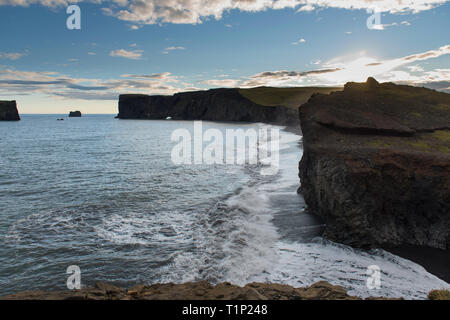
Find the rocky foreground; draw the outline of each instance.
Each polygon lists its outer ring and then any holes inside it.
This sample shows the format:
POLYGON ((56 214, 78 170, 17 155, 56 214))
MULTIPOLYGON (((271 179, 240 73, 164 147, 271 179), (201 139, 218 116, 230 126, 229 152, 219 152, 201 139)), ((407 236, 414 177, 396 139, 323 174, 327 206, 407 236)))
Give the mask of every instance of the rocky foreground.
POLYGON ((17 101, 0 101, 0 121, 16 121, 20 120, 20 118, 17 107, 16 102, 17 101))
MULTIPOLYGON (((109 283, 99 282, 92 288, 84 288, 80 290, 47 292, 37 291, 23 292, 2 297, 0 300, 363 300, 358 297, 348 295, 345 289, 339 286, 335 286, 323 280, 305 288, 295 288, 288 285, 276 284, 254 283, 241 287, 227 283, 221 283, 214 286, 205 281, 180 284, 168 284, 138 285, 128 289, 122 288, 109 283)), ((428 296, 429 300, 450 300, 450 292, 445 290, 432 290, 428 296)), ((370 297, 365 300, 402 300, 402 298, 389 299, 381 297, 370 297)))
POLYGON ((331 240, 357 247, 375 247, 408 245, 427 246, 446 250, 450 250, 450 94, 443 93, 428 89, 387 83, 379 84, 374 78, 369 78, 366 83, 347 83, 342 92, 335 92, 328 95, 320 94, 313 95, 308 102, 300 107, 300 120, 303 133, 304 153, 300 166, 301 191, 311 211, 324 219, 326 224, 325 236, 331 240))
POLYGON ((24 292, 2 297, 0 299, 7 300, 63 300, 70 299, 93 300, 357 300, 361 298, 348 295, 345 289, 339 286, 334 286, 324 281, 319 282, 307 288, 295 288, 287 285, 275 284, 252 283, 242 287, 236 286, 229 283, 222 283, 214 286, 205 281, 200 282, 179 284, 166 284, 140 285, 127 289, 122 288, 108 283, 98 282, 94 288, 85 288, 80 290, 47 292, 40 291, 30 292, 24 292))

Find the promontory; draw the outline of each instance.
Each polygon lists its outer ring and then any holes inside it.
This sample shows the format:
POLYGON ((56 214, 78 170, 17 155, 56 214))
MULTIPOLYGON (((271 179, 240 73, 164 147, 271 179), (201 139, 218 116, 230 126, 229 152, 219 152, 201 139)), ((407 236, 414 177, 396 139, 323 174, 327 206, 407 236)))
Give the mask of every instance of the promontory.
POLYGON ((371 77, 365 83, 347 83, 342 91, 326 94, 315 94, 299 110, 303 138, 304 152, 299 168, 302 192, 310 211, 323 218, 326 224, 325 235, 328 239, 358 247, 376 247, 410 245, 450 250, 450 94, 424 88, 388 83, 379 83, 371 77))

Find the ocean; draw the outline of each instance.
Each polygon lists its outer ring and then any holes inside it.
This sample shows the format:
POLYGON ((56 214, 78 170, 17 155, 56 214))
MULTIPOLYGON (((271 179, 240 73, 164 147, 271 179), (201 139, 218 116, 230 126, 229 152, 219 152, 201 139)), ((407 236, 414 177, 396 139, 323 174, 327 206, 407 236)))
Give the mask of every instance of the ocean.
POLYGON ((299 195, 298 163, 302 155, 302 137, 280 127, 263 124, 247 124, 203 122, 203 129, 273 129, 280 130, 280 167, 276 175, 261 175, 261 164, 175 164, 170 156, 176 143, 170 138, 176 129, 185 129, 193 133, 194 124, 190 121, 172 121, 118 120, 112 115, 89 115, 57 121, 58 115, 21 115, 21 122, 0 122, 0 296, 26 290, 61 290, 66 288, 68 265, 80 266, 82 286, 91 286, 97 281, 109 281, 125 287, 143 283, 178 282, 205 280, 215 283, 226 281, 240 285, 252 282, 275 282, 301 287, 323 280, 345 287, 351 295, 399 297, 422 300, 431 289, 450 288, 449 284, 429 273, 422 266, 379 249, 364 251, 328 241, 319 236, 324 224, 305 211, 304 199, 299 195), (380 267, 380 288, 368 289, 368 266, 380 267))

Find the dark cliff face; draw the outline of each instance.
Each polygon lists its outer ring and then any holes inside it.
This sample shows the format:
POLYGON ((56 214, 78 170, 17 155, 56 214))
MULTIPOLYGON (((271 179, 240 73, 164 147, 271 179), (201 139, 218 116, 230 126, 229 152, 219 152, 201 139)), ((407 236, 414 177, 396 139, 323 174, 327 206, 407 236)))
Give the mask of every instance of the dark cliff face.
POLYGON ((304 154, 299 167, 299 174, 302 184, 301 188, 306 202, 312 212, 322 217, 326 223, 325 236, 336 241, 359 247, 392 246, 407 244, 450 249, 450 95, 423 88, 396 85, 389 83, 379 84, 370 77, 367 83, 348 83, 343 92, 336 92, 329 95, 314 95, 307 103, 300 107, 300 120, 303 133, 304 154))
POLYGON ((72 111, 69 113, 69 117, 81 117, 82 115, 80 111, 72 111))
POLYGON ((17 108, 16 101, 0 101, 0 121, 16 121, 20 120, 20 117, 17 108))
POLYGON ((154 96, 130 94, 120 95, 119 102, 119 111, 118 118, 123 119, 165 119, 170 116, 173 120, 198 120, 221 121, 262 122, 290 125, 298 124, 298 115, 297 110, 281 106, 277 107, 258 105, 242 96, 237 89, 211 89, 213 90, 192 92, 179 93, 172 96, 154 96))

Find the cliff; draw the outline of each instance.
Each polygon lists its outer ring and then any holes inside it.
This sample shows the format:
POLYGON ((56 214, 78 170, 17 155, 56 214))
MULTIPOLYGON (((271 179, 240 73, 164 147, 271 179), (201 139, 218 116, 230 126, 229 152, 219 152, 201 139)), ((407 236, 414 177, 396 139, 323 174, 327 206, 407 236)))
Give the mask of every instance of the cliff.
POLYGON ((17 107, 16 102, 17 101, 0 101, 0 121, 16 121, 20 120, 20 118, 17 107))
POLYGON ((261 122, 289 125, 298 125, 298 112, 296 108, 291 108, 281 105, 275 106, 271 105, 269 106, 256 103, 242 95, 240 89, 212 89, 207 91, 202 91, 178 93, 172 96, 152 96, 136 94, 128 94, 120 95, 119 100, 119 111, 118 118, 123 119, 165 119, 170 116, 173 120, 199 120, 222 121, 261 122))
POLYGON ((366 83, 347 83, 341 92, 313 95, 308 102, 300 107, 300 120, 303 133, 304 154, 299 167, 301 190, 310 211, 322 217, 326 224, 325 236, 331 240, 359 247, 414 245, 450 250, 450 95, 423 88, 396 85, 391 83, 379 84, 374 78, 369 78, 366 83))
MULTIPOLYGON (((81 290, 69 291, 70 290, 53 292, 35 291, 24 292, 6 296, 0 298, 0 300, 117 300, 357 300, 361 298, 348 295, 345 289, 339 286, 334 286, 324 281, 316 283, 309 287, 303 288, 295 288, 291 286, 278 284, 251 283, 243 287, 236 286, 229 283, 221 283, 214 286, 205 281, 180 284, 176 284, 170 283, 166 284, 140 285, 127 289, 122 288, 108 283, 98 282, 94 288, 82 288, 81 290)), ((382 298, 367 298, 370 299, 384 299, 382 298)), ((441 294, 438 297, 446 297, 441 294)))

